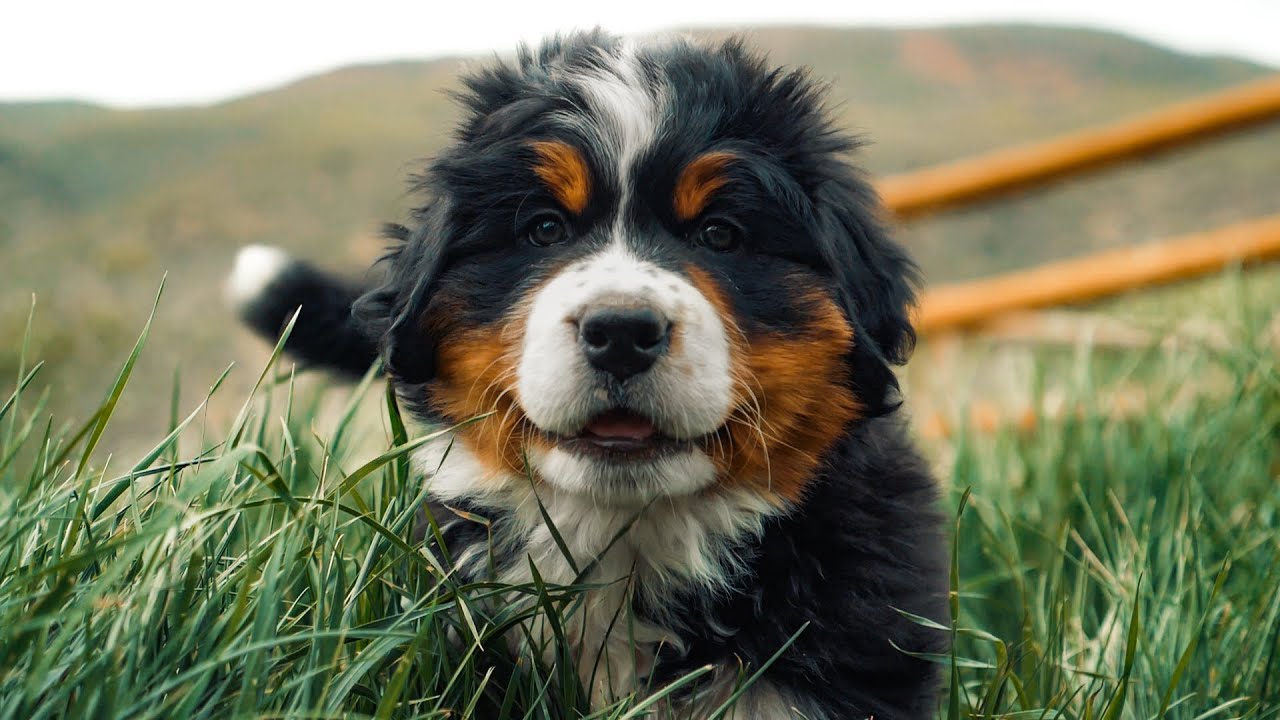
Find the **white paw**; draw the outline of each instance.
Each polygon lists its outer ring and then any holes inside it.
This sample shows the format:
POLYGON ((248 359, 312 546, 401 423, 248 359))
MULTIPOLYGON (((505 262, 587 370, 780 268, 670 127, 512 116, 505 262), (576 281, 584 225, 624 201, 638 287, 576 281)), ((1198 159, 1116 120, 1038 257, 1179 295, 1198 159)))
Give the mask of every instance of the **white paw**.
POLYGON ((283 271, 290 261, 286 252, 277 247, 262 245, 249 245, 241 249, 237 254, 234 266, 225 286, 225 294, 228 301, 237 308, 245 307, 257 299, 269 284, 283 271))

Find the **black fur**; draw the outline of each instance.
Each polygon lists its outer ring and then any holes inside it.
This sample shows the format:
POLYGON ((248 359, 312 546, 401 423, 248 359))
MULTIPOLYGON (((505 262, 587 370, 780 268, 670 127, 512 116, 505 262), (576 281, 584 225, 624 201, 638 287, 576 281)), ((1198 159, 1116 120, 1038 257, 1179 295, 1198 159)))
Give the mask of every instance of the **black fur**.
POLYGON ((338 371, 345 375, 357 377, 364 374, 379 357, 377 341, 367 333, 364 324, 352 316, 352 305, 363 291, 302 262, 293 261, 283 268, 257 296, 239 307, 240 318, 253 330, 270 339, 277 339, 297 310, 299 316, 285 344, 285 350, 308 363, 338 371))
POLYGON ((740 550, 750 561, 733 594, 680 598, 672 603, 687 633, 685 653, 668 649, 659 663, 655 680, 668 681, 706 664, 734 659, 747 667, 759 667, 808 622, 791 647, 767 671, 766 678, 796 700, 799 709, 821 709, 823 718, 929 718, 936 708, 937 666, 907 653, 943 653, 947 638, 905 617, 902 612, 941 621, 948 617, 945 547, 935 485, 923 461, 910 446, 898 418, 880 418, 855 427, 829 454, 827 466, 802 505, 789 515, 769 521, 763 537, 740 550))
MULTIPOLYGON (((692 230, 671 218, 665 193, 648 199, 649 214, 632 218, 639 231, 632 248, 665 267, 693 261, 732 282, 742 318, 784 332, 794 325, 793 298, 776 292, 774 278, 788 268, 815 272, 836 290, 857 334, 850 356, 861 400, 870 415, 896 409, 896 381, 887 364, 905 362, 916 340, 907 315, 916 269, 902 249, 886 236, 874 190, 843 158, 858 145, 830 125, 817 87, 803 71, 773 70, 735 40, 708 52, 680 44, 645 59, 652 75, 678 88, 677 104, 686 110, 663 119, 660 144, 638 163, 635 184, 637 188, 666 188, 681 165, 712 147, 736 152, 745 159, 730 171, 744 180, 717 203, 738 209, 735 220, 749 229, 758 252, 724 257, 688 252, 680 236, 692 230)), ((422 383, 432 378, 432 338, 412 322, 426 315, 438 272, 447 267, 461 273, 477 262, 484 270, 470 280, 485 283, 492 312, 474 319, 492 321, 509 308, 523 285, 555 266, 544 253, 509 246, 507 238, 541 208, 555 205, 529 171, 528 139, 566 136, 553 120, 555 113, 585 106, 584 97, 565 79, 598 66, 600 53, 614 51, 619 40, 600 33, 549 41, 536 53, 523 49, 515 66, 499 65, 463 80, 469 91, 458 96, 470 113, 460 126, 457 145, 443 151, 420 180, 420 188, 436 200, 417 212, 418 227, 391 257, 392 278, 360 303, 361 314, 381 337, 391 369, 405 382, 422 383)), ((598 178, 591 205, 576 222, 581 239, 558 254, 557 261, 586 254, 608 240, 599 231, 620 191, 608 176, 598 178)), ((591 138, 569 136, 576 142, 590 144, 591 138)))
MULTIPOLYGON (((628 249, 654 265, 676 272, 694 264, 722 288, 745 335, 795 333, 814 312, 810 290, 834 299, 853 330, 854 341, 845 351, 852 388, 864 411, 826 454, 803 499, 785 516, 769 520, 763 535, 735 549, 749 561, 729 593, 695 592, 638 612, 682 627, 685 652, 663 651, 653 677, 664 681, 708 662, 757 668, 806 622, 811 625, 764 676, 799 708, 818 718, 923 719, 934 711, 938 677, 932 665, 907 653, 942 653, 948 638, 907 619, 899 610, 946 623, 946 560, 935 486, 897 416, 897 382, 889 365, 906 362, 916 339, 907 313, 914 300, 915 265, 886 232, 874 190, 846 158, 858 143, 834 129, 822 104, 820 89, 804 72, 772 69, 736 40, 706 48, 682 42, 640 51, 641 81, 669 89, 674 109, 658 120, 657 141, 636 161, 632 185, 640 196, 624 219, 628 249), (729 182, 707 211, 744 229, 744 246, 732 252, 713 252, 688 241, 697 228, 674 217, 668 189, 688 161, 713 148, 733 153, 729 182)), ((530 140, 555 138, 583 148, 593 168, 610 167, 610 150, 562 119, 567 115, 595 123, 575 79, 596 71, 619 50, 619 40, 599 32, 559 38, 464 78, 459 99, 466 111, 452 145, 433 161, 418 183, 428 200, 408 226, 392 226, 385 282, 360 297, 299 265, 270 286, 270 298, 251 306, 245 317, 255 329, 272 336, 299 302, 305 309, 287 349, 312 362, 358 373, 380 352, 403 397, 425 422, 449 421, 430 399, 439 346, 457 329, 489 326, 503 317, 529 290, 565 265, 606 245, 621 189, 611 173, 595 173, 589 207, 569 221, 574 242, 543 249, 520 241, 522 230, 540 212, 561 210, 531 170, 530 140)), ((464 547, 489 535, 453 524, 446 541, 464 547)))
MULTIPOLYGON (((786 516, 769 520, 763 536, 735 549, 747 562, 730 593, 690 594, 664 598, 662 607, 636 607, 638 614, 657 623, 679 627, 683 649, 665 646, 647 682, 657 688, 708 664, 742 668, 748 673, 763 665, 798 632, 793 645, 767 669, 764 679, 779 689, 805 716, 836 720, 917 720, 933 716, 940 667, 913 654, 940 654, 946 651, 947 637, 904 616, 904 612, 944 623, 949 616, 945 545, 936 487, 923 460, 909 444, 900 418, 879 418, 856 426, 837 444, 803 504, 786 516)), ((433 503, 428 510, 444 530, 448 553, 502 535, 511 515, 473 504, 455 508, 433 503), (486 522, 458 522, 457 508, 486 522)), ((525 561, 507 546, 493 548, 497 565, 525 561)), ((425 538, 426 522, 419 527, 419 540, 425 538)))

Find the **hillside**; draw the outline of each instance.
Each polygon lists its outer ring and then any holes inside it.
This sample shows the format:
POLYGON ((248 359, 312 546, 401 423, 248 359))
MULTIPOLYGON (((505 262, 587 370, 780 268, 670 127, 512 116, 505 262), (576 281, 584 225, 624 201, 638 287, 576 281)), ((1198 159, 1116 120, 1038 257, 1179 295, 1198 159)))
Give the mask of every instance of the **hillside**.
MULTIPOLYGON (((169 272, 168 290, 136 381, 145 387, 118 411, 117 432, 159 428, 168 400, 149 404, 139 398, 167 398, 175 365, 181 365, 184 393, 201 396, 220 371, 233 361, 258 362, 262 346, 237 331, 220 304, 220 283, 236 247, 256 241, 282 245, 334 268, 358 271, 379 251, 371 231, 382 221, 399 217, 411 202, 405 191, 407 175, 447 138, 454 112, 445 94, 461 62, 450 59, 348 68, 212 107, 125 111, 68 103, 0 106, 0 338, 0 375, 12 378, 32 293, 39 297, 33 356, 49 360, 53 408, 78 414, 101 398, 79 396, 85 388, 102 388, 139 329, 162 273, 169 272)), ((871 140, 862 161, 875 174, 887 174, 1092 124, 1258 77, 1270 70, 1240 62, 1182 55, 1120 36, 1087 31, 1012 26, 921 30, 771 29, 752 32, 753 40, 781 63, 809 65, 832 84, 832 101, 842 122, 871 140)), ((964 278, 1107 246, 1202 228, 1280 210, 1274 182, 1280 175, 1280 128, 1270 128, 1136 167, 990 206, 950 214, 904 228, 902 236, 918 255, 931 282, 964 278)), ((232 385, 251 383, 254 370, 244 367, 231 375, 232 385)))

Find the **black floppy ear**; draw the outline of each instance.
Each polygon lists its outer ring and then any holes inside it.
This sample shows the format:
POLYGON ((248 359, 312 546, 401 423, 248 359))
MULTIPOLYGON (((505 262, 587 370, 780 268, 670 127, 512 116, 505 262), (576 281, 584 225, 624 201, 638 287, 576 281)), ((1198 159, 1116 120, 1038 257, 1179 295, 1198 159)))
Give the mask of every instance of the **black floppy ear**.
POLYGON ((354 303, 353 312, 375 332, 387 371, 403 384, 422 384, 433 378, 436 370, 436 342, 423 319, 435 283, 443 264, 442 244, 432 241, 428 223, 414 232, 401 225, 388 225, 383 231, 387 237, 400 243, 383 259, 390 267, 383 285, 365 294, 354 303))
POLYGON ((864 181, 851 173, 823 183, 817 194, 817 214, 821 229, 819 241, 836 283, 843 310, 855 329, 855 343, 850 357, 856 393, 873 416, 890 412, 900 404, 897 381, 889 365, 905 363, 913 351, 916 337, 910 318, 910 309, 915 303, 914 285, 918 279, 918 270, 903 248, 890 238, 881 216, 883 211, 874 190, 864 181))

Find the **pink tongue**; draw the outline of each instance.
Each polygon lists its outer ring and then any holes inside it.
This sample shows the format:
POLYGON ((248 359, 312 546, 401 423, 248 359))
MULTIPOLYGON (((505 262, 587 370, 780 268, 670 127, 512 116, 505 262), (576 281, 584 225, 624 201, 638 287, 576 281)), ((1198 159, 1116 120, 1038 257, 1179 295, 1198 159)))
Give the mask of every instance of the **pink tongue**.
POLYGON ((617 413, 607 413, 594 419, 587 425, 586 430, 590 434, 603 438, 619 438, 633 440, 644 440, 653 435, 655 431, 653 424, 648 420, 637 415, 617 413))

